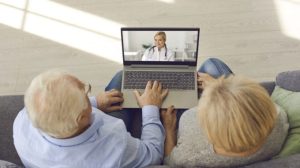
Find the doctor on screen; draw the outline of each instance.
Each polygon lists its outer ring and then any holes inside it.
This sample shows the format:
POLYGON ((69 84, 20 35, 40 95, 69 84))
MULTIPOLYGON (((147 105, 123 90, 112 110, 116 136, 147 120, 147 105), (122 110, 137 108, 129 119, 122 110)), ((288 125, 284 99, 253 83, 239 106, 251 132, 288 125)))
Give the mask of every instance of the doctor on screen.
POLYGON ((147 49, 144 54, 142 58, 142 61, 174 61, 174 57, 173 52, 169 49, 167 48, 166 41, 166 33, 164 32, 157 32, 154 37, 155 45, 147 49))

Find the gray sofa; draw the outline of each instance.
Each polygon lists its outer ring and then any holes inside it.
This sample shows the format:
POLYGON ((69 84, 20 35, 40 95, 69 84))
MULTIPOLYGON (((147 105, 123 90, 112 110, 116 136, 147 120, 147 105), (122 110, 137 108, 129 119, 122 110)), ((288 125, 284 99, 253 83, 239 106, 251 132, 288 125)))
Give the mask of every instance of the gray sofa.
MULTIPOLYGON (((17 114, 24 106, 23 99, 23 95, 17 95, 15 96, 0 96, 0 161, 0 168, 2 168, 2 164, 3 165, 8 163, 2 160, 17 164, 18 165, 23 165, 15 149, 13 144, 12 129, 14 119, 17 114)), ((268 90, 269 94, 271 94, 276 84, 284 87, 290 90, 294 90, 298 92, 300 91, 300 71, 295 71, 291 72, 284 72, 279 74, 276 79, 276 83, 274 82, 265 82, 261 84, 268 90), (291 78, 296 80, 290 80, 291 78)), ((273 168, 300 167, 300 154, 295 154, 284 158, 269 160, 245 166, 247 168, 254 168, 271 167, 273 168)), ((168 167, 166 166, 153 166, 156 167, 168 167)))

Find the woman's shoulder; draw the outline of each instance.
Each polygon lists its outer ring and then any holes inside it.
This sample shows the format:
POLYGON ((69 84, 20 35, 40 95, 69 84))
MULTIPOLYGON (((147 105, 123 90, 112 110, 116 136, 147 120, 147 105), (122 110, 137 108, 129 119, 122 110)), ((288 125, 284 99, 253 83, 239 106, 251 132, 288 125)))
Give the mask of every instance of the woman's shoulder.
POLYGON ((285 112, 280 106, 276 105, 277 115, 277 117, 273 128, 271 132, 262 146, 257 152, 252 155, 248 157, 248 163, 252 163, 258 161, 264 160, 274 156, 278 153, 279 153, 285 141, 285 139, 287 135, 289 126, 287 118, 287 114, 285 112))
POLYGON ((277 146, 282 146, 282 145, 284 142, 288 132, 289 126, 288 118, 286 113, 283 108, 276 104, 275 103, 277 113, 277 117, 273 128, 270 134, 267 139, 267 143, 273 144, 276 143, 279 145, 277 146))
POLYGON ((277 125, 284 124, 282 125, 288 124, 288 117, 286 112, 285 111, 280 105, 276 104, 275 104, 277 112, 277 117, 276 121, 277 119, 276 123, 277 125))
POLYGON ((195 118, 197 115, 197 107, 192 107, 194 108, 191 108, 187 110, 184 111, 182 115, 180 120, 190 120, 190 118, 196 119, 195 118))
POLYGON ((268 137, 264 146, 266 147, 266 150, 272 150, 269 152, 275 153, 275 154, 279 152, 284 142, 288 132, 289 126, 287 115, 283 108, 282 108, 278 105, 276 105, 277 113, 277 117, 273 129, 268 137))
POLYGON ((197 165, 199 160, 203 160, 205 161, 206 156, 210 155, 213 151, 207 139, 204 135, 201 129, 201 128, 197 113, 197 109, 196 107, 185 111, 180 118, 179 125, 177 143, 176 147, 174 147, 169 158, 167 159, 167 163, 173 166, 185 165, 186 166, 193 166, 197 165))
POLYGON ((199 132, 200 126, 200 121, 198 117, 198 115, 197 108, 195 107, 190 109, 189 109, 183 112, 183 113, 180 118, 179 122, 179 126, 178 131, 180 133, 188 133, 192 131, 196 131, 193 129, 196 129, 198 133, 199 132))
POLYGON ((200 121, 198 117, 197 108, 195 107, 190 109, 189 109, 183 112, 183 113, 180 118, 179 122, 178 135, 189 134, 191 134, 201 132, 200 127, 200 121))

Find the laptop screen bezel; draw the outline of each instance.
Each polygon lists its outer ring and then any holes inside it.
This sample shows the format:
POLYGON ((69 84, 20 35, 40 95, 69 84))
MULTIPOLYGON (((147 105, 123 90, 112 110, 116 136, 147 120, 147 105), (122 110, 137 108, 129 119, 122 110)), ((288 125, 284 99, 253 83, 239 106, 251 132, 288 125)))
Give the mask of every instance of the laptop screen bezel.
POLYGON ((121 39, 122 51, 123 61, 123 65, 134 65, 138 64, 143 65, 180 65, 197 66, 198 55, 199 47, 200 29, 201 28, 195 28, 187 27, 189 28, 181 27, 174 28, 166 27, 122 27, 121 30, 121 39), (124 49, 123 32, 126 31, 197 31, 197 37, 196 56, 195 61, 127 61, 125 60, 124 49))

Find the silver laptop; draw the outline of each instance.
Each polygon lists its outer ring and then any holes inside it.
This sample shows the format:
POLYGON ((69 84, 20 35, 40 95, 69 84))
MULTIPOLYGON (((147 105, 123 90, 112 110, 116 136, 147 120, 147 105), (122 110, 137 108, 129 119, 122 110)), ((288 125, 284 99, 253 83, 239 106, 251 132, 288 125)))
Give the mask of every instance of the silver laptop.
POLYGON ((123 54, 123 63, 124 67, 123 71, 122 88, 123 95, 124 97, 123 108, 139 108, 133 91, 136 89, 142 93, 146 85, 149 80, 153 81, 156 80, 161 82, 164 88, 168 88, 169 92, 162 105, 162 108, 166 108, 173 105, 177 108, 187 109, 196 106, 198 101, 197 94, 197 75, 196 71, 200 28, 131 28, 127 27, 125 28, 121 28, 122 50, 123 54))

